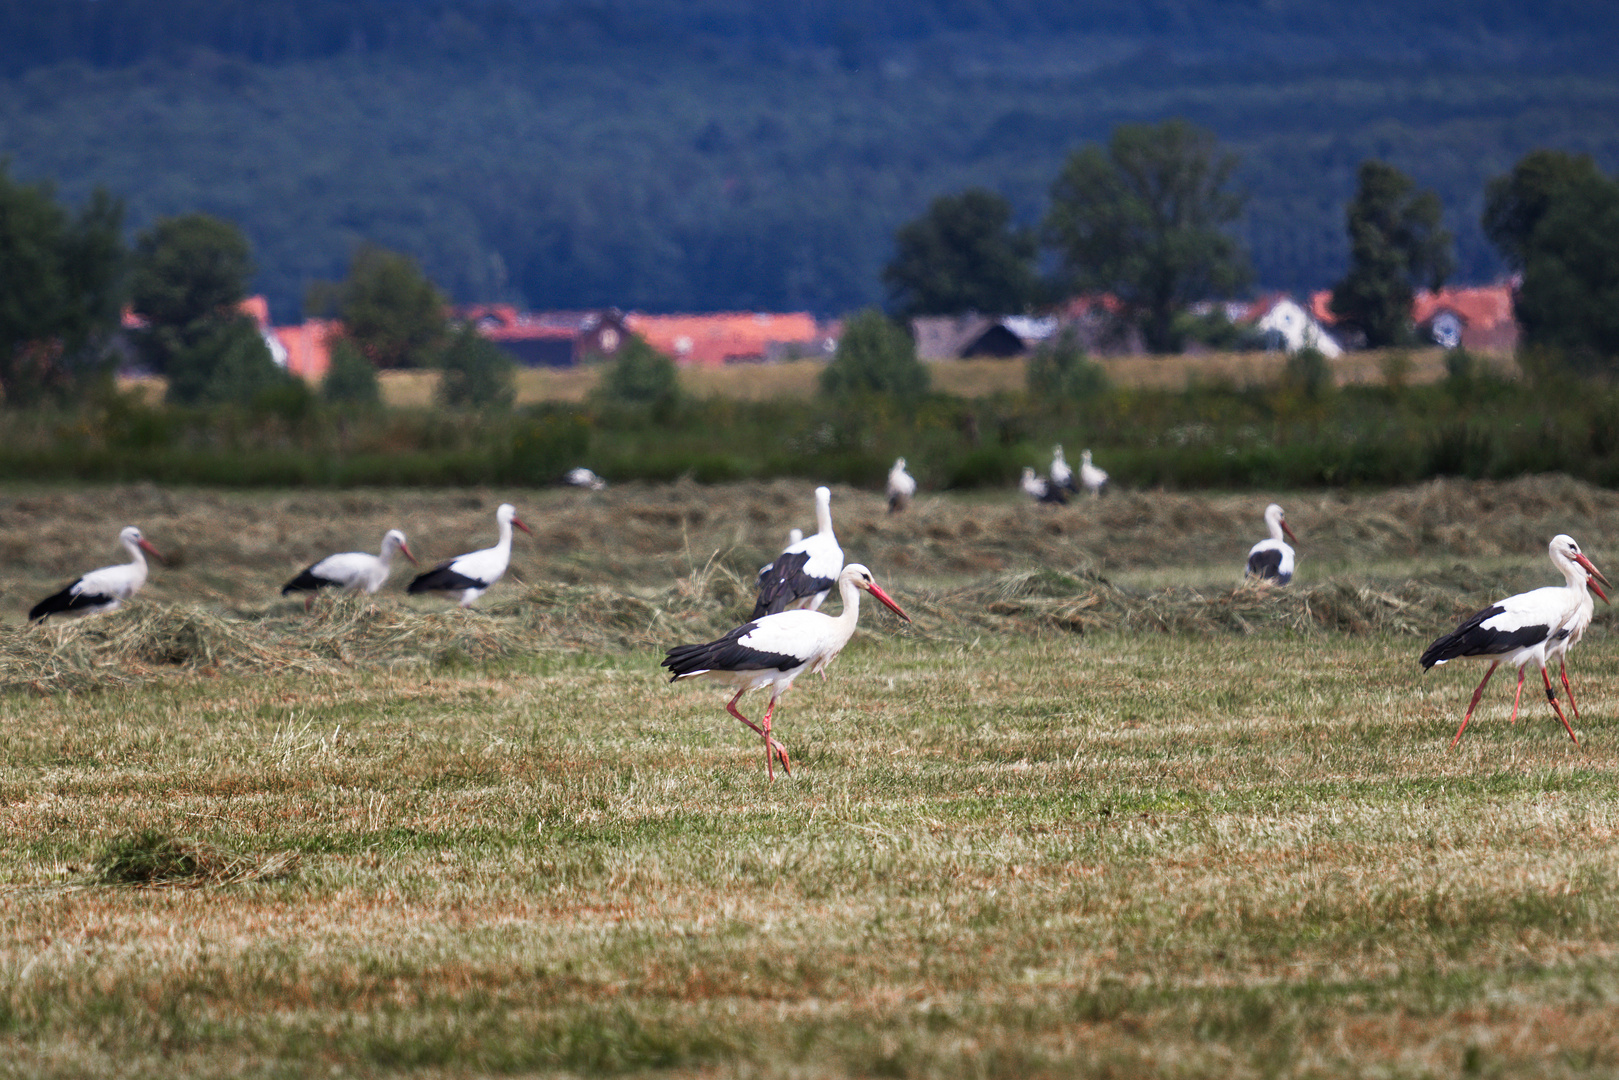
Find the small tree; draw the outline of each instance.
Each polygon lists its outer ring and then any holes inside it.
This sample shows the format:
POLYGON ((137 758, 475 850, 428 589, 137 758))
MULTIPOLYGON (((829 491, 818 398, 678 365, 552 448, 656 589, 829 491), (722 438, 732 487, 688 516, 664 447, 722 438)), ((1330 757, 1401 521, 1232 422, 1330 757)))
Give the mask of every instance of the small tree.
POLYGON ((1417 287, 1440 289, 1452 269, 1451 234, 1441 226, 1442 206, 1432 191, 1417 191, 1413 180, 1387 163, 1369 160, 1360 165, 1356 193, 1346 210, 1351 262, 1346 276, 1334 286, 1330 308, 1339 319, 1362 332, 1369 347, 1384 347, 1402 343, 1408 335, 1412 300, 1417 287))
POLYGON ((1054 340, 1043 343, 1029 359, 1026 370, 1026 386, 1032 396, 1045 399, 1089 397, 1107 390, 1107 375, 1099 365, 1089 360, 1073 332, 1067 329, 1054 340))
POLYGON ((321 386, 321 394, 330 403, 364 407, 379 405, 381 400, 380 386, 376 370, 353 343, 343 336, 338 336, 331 343, 329 368, 321 386))
POLYGON ((1531 152, 1517 162, 1508 174, 1490 179, 1486 187, 1485 207, 1481 220, 1483 231, 1513 269, 1521 271, 1527 261, 1534 231, 1550 210, 1576 188, 1603 179, 1590 156, 1543 149, 1531 152))
POLYGON ((931 376, 917 358, 914 344, 908 334, 875 309, 867 309, 847 319, 834 357, 821 374, 820 387, 824 394, 834 397, 865 393, 887 394, 900 398, 915 398, 927 393, 931 376))
POLYGON ((670 358, 656 350, 638 335, 630 335, 624 343, 617 356, 604 372, 596 393, 598 400, 619 405, 644 406, 665 410, 673 406, 680 396, 677 367, 670 358))
POLYGON ((12 181, 0 161, 0 387, 9 406, 29 405, 49 394, 68 396, 108 369, 104 344, 116 328, 122 301, 127 256, 121 233, 122 205, 99 189, 75 218, 58 205, 48 185, 26 186, 12 181))
POLYGON ((491 408, 509 408, 515 399, 514 370, 510 357, 497 346, 480 335, 469 323, 454 335, 443 355, 441 380, 436 394, 441 404, 454 407, 491 408))
POLYGON ((1528 345, 1550 350, 1581 369, 1612 371, 1619 356, 1619 183, 1599 175, 1571 184, 1558 193, 1531 234, 1526 245, 1522 285, 1516 298, 1515 309, 1528 345))
POLYGON ((972 311, 1005 314, 1022 312, 1037 300, 1039 281, 1035 266, 1037 242, 1032 230, 1012 226, 1012 205, 1000 194, 979 187, 934 199, 923 216, 901 227, 895 235, 896 254, 882 273, 892 304, 901 319, 917 315, 953 315, 972 311))
POLYGON ((451 334, 446 312, 448 302, 411 257, 371 244, 363 244, 354 252, 346 280, 335 284, 317 281, 306 294, 306 307, 314 312, 335 313, 343 323, 348 337, 377 370, 436 367, 451 334))
POLYGON ((137 238, 131 304, 148 324, 136 337, 137 345, 153 368, 169 378, 168 400, 183 404, 245 403, 292 378, 276 366, 254 321, 239 310, 253 269, 249 242, 233 224, 201 213, 160 220, 137 238))

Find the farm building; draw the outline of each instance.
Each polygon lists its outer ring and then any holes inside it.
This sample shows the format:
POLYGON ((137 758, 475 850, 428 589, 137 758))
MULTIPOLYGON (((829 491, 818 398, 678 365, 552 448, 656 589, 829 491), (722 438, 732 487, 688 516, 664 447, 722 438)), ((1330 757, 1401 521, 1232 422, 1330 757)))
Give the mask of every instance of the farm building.
POLYGON ((472 323, 481 335, 498 346, 517 363, 530 367, 569 367, 594 359, 611 358, 624 343, 626 332, 625 319, 618 310, 524 312, 511 305, 492 304, 465 307, 457 310, 456 316, 472 323))
POLYGON ((835 324, 821 325, 807 312, 777 314, 744 312, 734 313, 649 315, 635 312, 624 317, 624 326, 681 365, 717 366, 726 364, 762 362, 831 354, 839 334, 835 324))

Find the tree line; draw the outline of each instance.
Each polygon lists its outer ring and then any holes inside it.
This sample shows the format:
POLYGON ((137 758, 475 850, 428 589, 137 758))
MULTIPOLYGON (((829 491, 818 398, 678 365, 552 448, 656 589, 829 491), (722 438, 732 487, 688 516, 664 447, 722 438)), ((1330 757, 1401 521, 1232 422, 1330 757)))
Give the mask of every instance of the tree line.
MULTIPOLYGON (((1220 147, 1214 135, 1178 118, 1159 123, 1120 125, 1106 144, 1074 151, 1050 186, 1048 208, 1038 229, 1015 223, 1010 201, 991 189, 975 188, 935 198, 923 215, 899 228, 883 278, 892 315, 903 321, 919 315, 1012 314, 1032 311, 1075 293, 1108 293, 1119 301, 1119 320, 1139 330, 1150 352, 1179 352, 1190 337, 1217 332, 1187 316, 1196 301, 1233 297, 1253 279, 1246 253, 1232 232, 1246 199, 1233 183, 1238 157, 1220 147), (1050 256, 1051 273, 1041 274, 1041 248, 1050 256)), ((1522 276, 1516 307, 1526 343, 1589 369, 1619 360, 1619 227, 1619 182, 1603 174, 1588 155, 1537 149, 1487 185, 1481 227, 1508 265, 1522 276)), ((1330 305, 1340 328, 1366 347, 1411 344, 1410 310, 1416 290, 1442 288, 1453 270, 1452 235, 1443 225, 1441 200, 1388 162, 1367 159, 1359 167, 1355 192, 1344 210, 1349 266, 1333 287, 1330 305)))

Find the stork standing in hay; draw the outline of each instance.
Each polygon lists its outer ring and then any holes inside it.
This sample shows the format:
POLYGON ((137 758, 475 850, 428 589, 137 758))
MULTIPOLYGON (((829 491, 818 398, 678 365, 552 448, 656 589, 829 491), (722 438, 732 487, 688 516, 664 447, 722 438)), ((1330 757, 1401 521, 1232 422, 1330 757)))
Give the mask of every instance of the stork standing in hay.
POLYGON ((33 606, 27 615, 31 622, 41 622, 53 615, 77 617, 114 611, 143 587, 148 575, 147 553, 162 562, 162 556, 144 537, 140 529, 131 525, 121 530, 118 541, 129 553, 131 562, 101 568, 87 573, 33 606))
POLYGON ((1293 548, 1283 540, 1283 535, 1294 542, 1299 542, 1287 523, 1283 508, 1276 504, 1270 504, 1265 511, 1264 519, 1271 536, 1250 548, 1244 573, 1264 582, 1286 585, 1291 581, 1295 566, 1295 553, 1293 548))
POLYGON ((397 551, 413 564, 417 561, 409 550, 405 534, 396 528, 386 532, 378 555, 362 552, 347 552, 328 556, 312 564, 285 585, 280 593, 284 596, 297 592, 305 594, 305 607, 308 612, 320 589, 329 587, 343 591, 375 594, 389 578, 393 554, 397 551))
POLYGON ((817 532, 789 545, 759 578, 760 591, 751 617, 757 619, 767 615, 798 608, 816 611, 831 592, 844 565, 844 556, 833 530, 830 506, 831 493, 829 488, 822 486, 815 489, 817 532))

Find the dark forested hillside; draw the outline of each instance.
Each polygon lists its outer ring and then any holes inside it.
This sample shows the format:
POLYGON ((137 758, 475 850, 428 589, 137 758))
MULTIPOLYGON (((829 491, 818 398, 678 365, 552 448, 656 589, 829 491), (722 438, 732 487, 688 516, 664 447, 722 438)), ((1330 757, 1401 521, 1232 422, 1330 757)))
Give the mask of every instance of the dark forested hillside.
POLYGON ((894 230, 940 193, 978 184, 1002 191, 1033 221, 1065 153, 1122 123, 1185 115, 1240 152, 1250 203, 1244 227, 1262 287, 1322 287, 1344 269, 1343 208, 1362 158, 1383 157, 1441 195, 1458 242, 1459 277, 1480 280, 1499 270, 1477 227, 1483 183, 1536 145, 1590 151, 1606 169, 1619 164, 1619 11, 1567 0, 1334 4, 1323 0, 940 0, 918 4, 637 0, 359 0, 339 5, 303 0, 0 0, 0 151, 21 179, 50 178, 72 199, 101 183, 127 199, 133 228, 161 215, 201 209, 236 220, 254 241, 260 280, 281 318, 294 315, 308 280, 339 276, 353 245, 365 239, 413 253, 444 288, 461 299, 507 298, 541 306, 612 304, 645 308, 806 307, 828 314, 877 300, 894 230))

